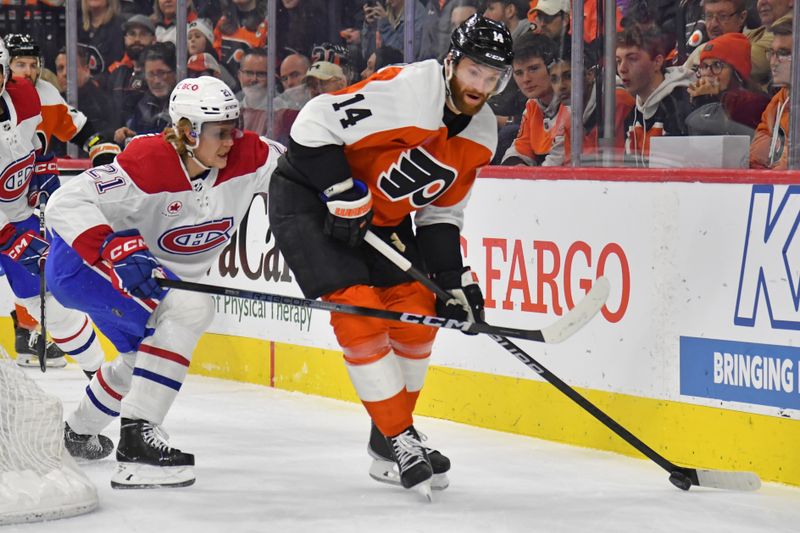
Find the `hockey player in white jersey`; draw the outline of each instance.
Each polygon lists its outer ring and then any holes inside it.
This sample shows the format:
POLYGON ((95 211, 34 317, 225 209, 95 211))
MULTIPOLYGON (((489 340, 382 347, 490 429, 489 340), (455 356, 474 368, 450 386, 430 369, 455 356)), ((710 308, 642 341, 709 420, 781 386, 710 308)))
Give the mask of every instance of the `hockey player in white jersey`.
POLYGON ((196 281, 203 276, 244 217, 255 194, 265 192, 283 146, 236 128, 240 108, 232 90, 218 79, 206 76, 180 81, 171 94, 169 108, 172 125, 161 134, 135 137, 112 164, 96 167, 71 180, 54 195, 47 207, 47 222, 54 236, 46 277, 53 292, 65 305, 87 312, 121 353, 113 362, 105 363, 93 378, 77 410, 68 417, 68 424, 80 433, 97 434, 117 416, 122 416, 117 452, 118 465, 110 483, 117 489, 191 485, 194 481, 194 456, 171 447, 160 427, 185 378, 196 343, 213 318, 213 299, 207 295, 161 289, 154 279, 161 276, 196 281))
MULTIPOLYGON (((2 39, 0 39, 0 138, 0 264, 19 303, 38 321, 41 312, 40 289, 40 260, 48 254, 49 243, 39 233, 39 221, 33 208, 46 199, 59 187, 59 181, 52 168, 53 161, 38 161, 36 129, 41 120, 39 99, 33 86, 26 80, 12 77, 9 66, 9 54, 2 39)), ((47 324, 52 337, 61 350, 72 356, 87 374, 91 374, 99 368, 104 356, 89 319, 85 314, 64 308, 47 292, 45 299, 47 324)))

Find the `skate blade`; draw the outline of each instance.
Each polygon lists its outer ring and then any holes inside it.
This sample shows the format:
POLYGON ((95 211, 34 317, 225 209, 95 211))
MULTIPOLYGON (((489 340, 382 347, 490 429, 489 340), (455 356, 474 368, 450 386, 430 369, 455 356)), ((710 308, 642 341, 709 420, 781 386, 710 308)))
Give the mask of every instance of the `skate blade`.
MULTIPOLYGON (((370 477, 379 482, 401 487, 402 486, 396 464, 392 461, 388 461, 374 457, 369 473, 370 477)), ((444 490, 449 487, 449 479, 447 473, 433 474, 430 485, 432 490, 444 490)))
MULTIPOLYGON (((39 360, 36 355, 28 354, 19 354, 17 357, 17 365, 21 367, 30 367, 39 368, 39 360)), ((46 368, 63 368, 68 364, 64 356, 56 358, 46 358, 46 368)))
POLYGON ((161 467, 137 463, 127 463, 119 462, 111 480, 111 487, 115 489, 144 489, 185 487, 194 484, 196 480, 192 466, 161 467))
POLYGON ((415 490, 422 495, 426 499, 428 503, 432 503, 433 499, 431 489, 431 478, 409 488, 415 490))

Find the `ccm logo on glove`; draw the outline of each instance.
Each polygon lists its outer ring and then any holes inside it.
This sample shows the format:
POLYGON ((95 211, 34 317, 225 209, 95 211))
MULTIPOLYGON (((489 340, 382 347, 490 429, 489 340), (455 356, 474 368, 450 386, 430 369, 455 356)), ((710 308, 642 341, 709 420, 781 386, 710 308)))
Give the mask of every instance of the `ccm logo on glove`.
MULTIPOLYGON (((137 251, 148 249, 142 237, 134 238, 133 239, 123 240, 110 248, 104 251, 107 259, 113 262, 115 262, 137 251)), ((110 242, 113 246, 115 238, 110 242)))

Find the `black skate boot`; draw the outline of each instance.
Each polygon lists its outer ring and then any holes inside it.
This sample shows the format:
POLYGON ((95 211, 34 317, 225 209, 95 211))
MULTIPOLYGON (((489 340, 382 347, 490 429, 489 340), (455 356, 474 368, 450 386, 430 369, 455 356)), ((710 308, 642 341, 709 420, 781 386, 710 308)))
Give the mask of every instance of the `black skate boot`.
POLYGON ((66 421, 65 423, 64 435, 65 441, 65 447, 71 456, 77 459, 92 460, 98 460, 107 457, 114 449, 114 445, 110 438, 103 435, 86 435, 75 433, 66 421))
MULTIPOLYGON (((390 448, 385 437, 373 422, 371 427, 370 440, 368 446, 368 454, 374 459, 370 469, 370 476, 378 481, 397 485, 401 484, 397 466, 392 457, 390 448)), ((448 472, 450 468, 450 460, 437 450, 423 446, 428 456, 432 468, 431 489, 436 490, 445 490, 449 485, 448 472)), ((422 443, 428 439, 424 434, 417 432, 422 443)))
MULTIPOLYGON (((38 331, 27 330, 22 327, 15 327, 15 348, 17 352, 17 362, 19 366, 28 367, 39 367, 38 354, 38 345, 40 334, 38 331), (20 345, 24 336, 27 336, 27 344, 24 348, 20 345)), ((45 346, 46 364, 47 368, 62 368, 66 366, 65 354, 51 341, 47 341, 45 346)))
POLYGON ((392 457, 398 469, 400 483, 405 489, 415 488, 431 501, 431 479, 433 474, 427 454, 420 441, 419 436, 413 426, 409 426, 406 430, 393 437, 385 437, 386 442, 392 453, 392 457))
POLYGON ((194 456, 169 446, 167 435, 160 427, 144 420, 121 418, 120 438, 116 453, 118 465, 111 479, 111 487, 118 489, 173 487, 191 486, 195 481, 193 470, 194 456))

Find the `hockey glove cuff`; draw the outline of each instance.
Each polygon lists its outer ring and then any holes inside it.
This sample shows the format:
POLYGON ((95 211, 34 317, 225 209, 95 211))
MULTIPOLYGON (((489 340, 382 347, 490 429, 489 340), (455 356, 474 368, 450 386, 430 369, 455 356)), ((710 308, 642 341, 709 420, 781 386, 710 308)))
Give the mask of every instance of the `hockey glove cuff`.
POLYGON ((350 178, 334 185, 325 190, 320 196, 326 203, 329 211, 326 216, 323 229, 324 234, 345 243, 351 247, 356 247, 362 242, 365 235, 370 226, 373 217, 372 204, 372 196, 366 184, 359 180, 350 178))
POLYGON ((46 202, 53 193, 60 187, 59 172, 53 153, 48 154, 37 157, 27 194, 28 202, 29 206, 34 207, 38 206, 42 200, 46 202))
POLYGON ((163 269, 157 259, 153 256, 138 230, 132 229, 110 234, 105 240, 101 249, 101 258, 112 266, 111 280, 113 287, 127 297, 135 297, 141 299, 155 298, 161 299, 165 291, 155 281, 155 277, 166 277, 163 269))
POLYGON ((476 276, 468 266, 458 270, 447 271, 434 274, 431 277, 439 286, 450 294, 452 298, 446 301, 436 298, 436 311, 439 316, 463 321, 484 322, 485 317, 484 306, 484 299, 476 276))
POLYGON ((21 230, 16 228, 11 224, 7 224, 0 232, 0 252, 17 262, 27 270, 34 276, 40 276, 43 262, 47 255, 49 250, 49 243, 30 230, 21 230))

